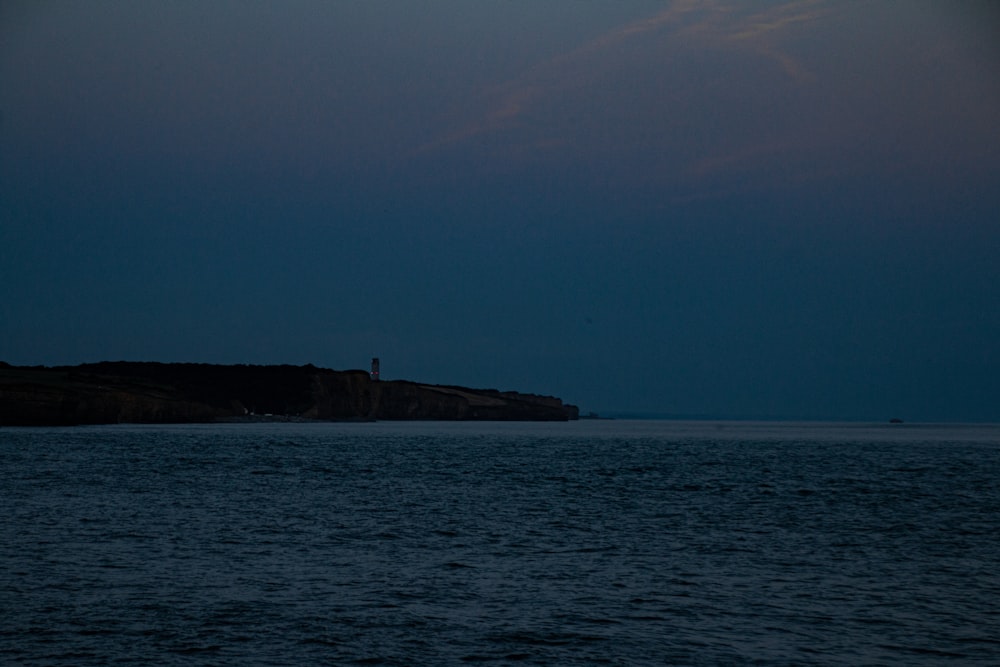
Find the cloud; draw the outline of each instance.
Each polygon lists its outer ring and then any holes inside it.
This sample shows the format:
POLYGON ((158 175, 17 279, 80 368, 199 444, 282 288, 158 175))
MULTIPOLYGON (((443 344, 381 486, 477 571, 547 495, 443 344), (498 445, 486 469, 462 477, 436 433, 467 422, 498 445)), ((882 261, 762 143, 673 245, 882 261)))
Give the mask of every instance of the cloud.
POLYGON ((446 150, 472 150, 483 169, 498 173, 525 168, 569 169, 587 173, 595 187, 612 187, 613 182, 646 191, 659 191, 672 202, 714 199, 737 194, 794 187, 843 175, 843 152, 837 145, 838 129, 829 127, 830 70, 823 70, 823 60, 810 61, 812 38, 844 24, 833 20, 844 10, 828 0, 799 0, 766 4, 742 0, 676 0, 654 14, 623 25, 535 64, 514 78, 482 90, 473 103, 477 108, 419 150, 424 155, 446 150))
POLYGON ((731 37, 735 39, 759 39, 764 36, 771 35, 794 25, 816 20, 828 12, 826 6, 828 0, 800 0, 774 6, 751 15, 737 26, 738 32, 734 32, 731 37))
POLYGON ((487 110, 477 117, 422 147, 420 153, 444 147, 479 135, 508 127, 534 106, 539 99, 552 96, 566 89, 583 84, 594 75, 595 64, 592 60, 615 46, 677 22, 703 6, 713 4, 710 0, 679 0, 666 9, 654 15, 625 25, 602 35, 570 51, 558 54, 533 66, 514 79, 492 87, 479 95, 486 103, 487 110))
POLYGON ((786 140, 767 143, 748 144, 732 147, 727 151, 715 153, 694 160, 684 172, 681 178, 689 187, 672 196, 671 201, 678 204, 683 203, 716 199, 735 195, 781 189, 793 184, 803 184, 826 180, 842 175, 840 170, 828 164, 808 159, 819 147, 815 142, 786 140))
POLYGON ((792 78, 802 81, 812 80, 813 76, 802 63, 780 48, 777 42, 788 32, 819 20, 830 13, 827 0, 803 0, 776 6, 750 16, 736 24, 726 38, 733 42, 746 44, 751 50, 777 61, 785 72, 792 78))
POLYGON ((815 77, 803 63, 781 48, 781 40, 793 31, 818 20, 828 13, 827 0, 801 0, 777 4, 756 12, 757 3, 716 0, 677 0, 657 13, 614 29, 589 41, 570 51, 558 54, 537 64, 513 79, 485 90, 478 97, 481 110, 468 120, 423 146, 418 152, 433 151, 483 135, 499 132, 515 127, 531 112, 546 102, 570 90, 583 88, 621 65, 621 50, 640 40, 654 38, 653 45, 668 46, 649 50, 658 58, 678 48, 749 51, 777 63, 790 79, 800 82, 809 82, 815 77))
POLYGON ((776 155, 789 149, 790 145, 779 143, 748 145, 725 153, 702 157, 691 164, 687 170, 690 175, 697 178, 702 178, 710 176, 720 171, 735 169, 747 169, 748 164, 762 158, 776 155))

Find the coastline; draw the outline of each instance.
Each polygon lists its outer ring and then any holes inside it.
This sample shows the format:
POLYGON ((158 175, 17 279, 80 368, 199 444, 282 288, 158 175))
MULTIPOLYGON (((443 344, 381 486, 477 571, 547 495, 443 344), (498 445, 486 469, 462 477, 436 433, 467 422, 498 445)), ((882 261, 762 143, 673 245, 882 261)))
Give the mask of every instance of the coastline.
POLYGON ((403 380, 377 380, 361 369, 341 371, 306 365, 232 365, 144 362, 102 362, 72 366, 14 366, 0 363, 0 426, 42 426, 122 423, 188 423, 281 421, 474 420, 523 421, 567 421, 579 418, 579 409, 555 397, 500 390, 424 384, 403 380))

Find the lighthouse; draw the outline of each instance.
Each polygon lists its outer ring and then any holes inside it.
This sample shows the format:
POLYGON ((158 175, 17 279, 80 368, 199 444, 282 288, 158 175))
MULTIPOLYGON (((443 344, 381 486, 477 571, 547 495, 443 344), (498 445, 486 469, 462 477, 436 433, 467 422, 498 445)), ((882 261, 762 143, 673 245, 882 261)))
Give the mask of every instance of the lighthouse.
POLYGON ((371 363, 371 367, 370 376, 372 381, 379 381, 380 366, 380 362, 378 357, 373 357, 371 363))

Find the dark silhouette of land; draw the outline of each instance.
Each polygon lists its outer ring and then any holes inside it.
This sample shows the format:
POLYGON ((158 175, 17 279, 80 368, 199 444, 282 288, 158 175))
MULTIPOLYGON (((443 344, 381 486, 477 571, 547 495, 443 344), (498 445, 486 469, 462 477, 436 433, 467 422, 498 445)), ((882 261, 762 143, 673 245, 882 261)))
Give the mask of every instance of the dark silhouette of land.
POLYGON ((280 421, 459 420, 564 421, 578 418, 578 408, 555 397, 452 386, 422 384, 408 381, 373 381, 367 372, 358 370, 339 371, 307 365, 229 365, 141 362, 104 362, 74 366, 44 367, 13 366, 0 362, 0 425, 66 425, 120 423, 187 423, 233 421, 280 421))

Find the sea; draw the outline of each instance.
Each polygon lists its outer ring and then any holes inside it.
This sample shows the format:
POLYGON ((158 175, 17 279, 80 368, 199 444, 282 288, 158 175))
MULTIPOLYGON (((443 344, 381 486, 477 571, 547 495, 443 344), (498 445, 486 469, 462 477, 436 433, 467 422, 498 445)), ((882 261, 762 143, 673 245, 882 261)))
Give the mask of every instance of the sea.
POLYGON ((1000 425, 765 423, 583 420, 565 423, 406 422, 147 425, 0 429, 0 665, 507 665, 1000 665, 1000 425))

